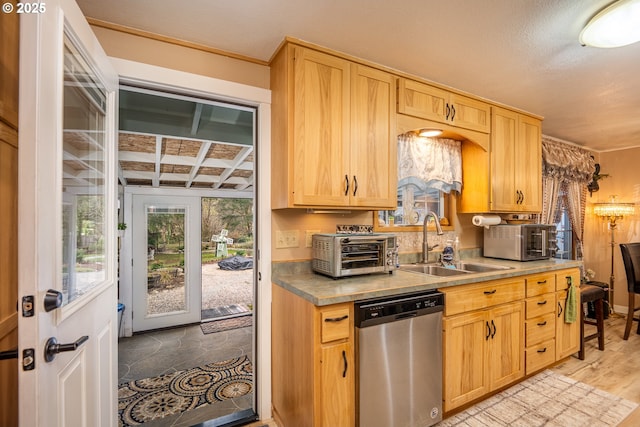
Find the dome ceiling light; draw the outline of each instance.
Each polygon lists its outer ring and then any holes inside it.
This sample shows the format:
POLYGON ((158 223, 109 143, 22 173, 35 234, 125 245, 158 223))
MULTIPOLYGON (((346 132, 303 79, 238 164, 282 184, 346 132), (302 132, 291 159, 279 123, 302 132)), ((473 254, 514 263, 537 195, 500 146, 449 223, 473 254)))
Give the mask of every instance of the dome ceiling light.
POLYGON ((640 0, 620 0, 611 4, 592 18, 582 31, 579 37, 580 43, 584 46, 589 46, 603 48, 610 48, 624 46, 640 41, 640 0))

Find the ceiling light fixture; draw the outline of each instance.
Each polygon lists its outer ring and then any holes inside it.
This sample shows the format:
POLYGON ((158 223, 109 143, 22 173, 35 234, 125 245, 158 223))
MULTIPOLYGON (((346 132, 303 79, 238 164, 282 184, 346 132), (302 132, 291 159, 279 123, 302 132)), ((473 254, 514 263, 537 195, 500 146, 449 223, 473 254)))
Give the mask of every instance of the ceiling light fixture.
POLYGON ((442 130, 438 129, 430 128, 419 129, 418 135, 421 137, 433 137, 438 136, 442 134, 442 130))
POLYGON ((613 3, 594 16, 585 27, 580 34, 579 39, 581 44, 601 48, 610 48, 624 46, 640 41, 640 0, 620 0, 613 3))

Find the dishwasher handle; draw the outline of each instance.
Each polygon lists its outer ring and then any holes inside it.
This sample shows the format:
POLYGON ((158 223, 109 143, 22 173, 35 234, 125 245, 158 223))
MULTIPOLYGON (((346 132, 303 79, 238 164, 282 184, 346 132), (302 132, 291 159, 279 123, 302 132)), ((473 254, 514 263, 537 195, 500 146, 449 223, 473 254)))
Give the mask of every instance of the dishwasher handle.
POLYGON ((395 320, 399 320, 416 317, 418 316, 418 313, 414 311, 415 312, 408 312, 399 314, 395 316, 395 320))

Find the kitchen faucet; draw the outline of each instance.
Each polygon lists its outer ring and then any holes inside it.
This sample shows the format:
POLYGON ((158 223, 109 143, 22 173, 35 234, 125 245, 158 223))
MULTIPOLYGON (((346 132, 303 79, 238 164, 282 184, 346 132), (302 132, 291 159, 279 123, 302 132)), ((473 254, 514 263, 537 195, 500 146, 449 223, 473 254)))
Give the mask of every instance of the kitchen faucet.
POLYGON ((436 213, 432 211, 427 211, 424 218, 423 225, 423 263, 427 264, 428 260, 428 252, 432 251, 438 244, 430 247, 428 244, 428 229, 427 225, 429 216, 433 217, 438 235, 442 235, 443 231, 440 224, 440 221, 436 213))

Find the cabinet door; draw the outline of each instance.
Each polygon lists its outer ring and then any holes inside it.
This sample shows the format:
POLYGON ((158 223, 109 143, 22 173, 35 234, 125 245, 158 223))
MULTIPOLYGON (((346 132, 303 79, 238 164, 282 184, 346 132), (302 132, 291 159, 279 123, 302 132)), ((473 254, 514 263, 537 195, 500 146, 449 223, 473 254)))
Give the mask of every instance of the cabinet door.
POLYGON ((355 384, 353 348, 351 342, 345 342, 339 344, 322 346, 321 353, 320 369, 321 373, 320 384, 320 403, 317 407, 320 419, 320 427, 353 427, 355 423, 355 384))
POLYGON ((398 112, 403 114, 444 123, 447 123, 446 108, 449 97, 449 92, 438 88, 414 81, 401 78, 398 82, 398 112))
MULTIPOLYGON (((564 319, 567 296, 567 291, 558 291, 556 297, 557 302, 556 321, 556 360, 560 360, 579 351, 580 343, 580 316, 579 311, 576 321, 572 323, 566 323, 564 319)), ((576 296, 578 301, 580 300, 579 292, 576 296)), ((578 309, 581 310, 580 303, 578 309)))
POLYGON ((489 104, 464 96, 452 94, 450 98, 450 108, 454 108, 449 115, 453 117, 452 119, 455 126, 477 131, 485 133, 489 133, 490 129, 490 108, 489 104))
POLYGON ((523 115, 519 115, 518 126, 518 137, 515 161, 515 188, 520 191, 522 195, 519 205, 519 210, 536 212, 541 210, 542 204, 542 162, 541 139, 541 124, 539 120, 523 115))
POLYGON ((518 114, 511 111, 499 108, 493 108, 492 121, 491 146, 491 210, 500 211, 517 211, 519 209, 516 203, 517 199, 517 191, 516 184, 514 180, 516 168, 515 158, 516 142, 518 126, 518 114))
POLYGON ((443 322, 444 328, 443 345, 444 385, 444 410, 448 411, 480 397, 489 391, 487 373, 485 369, 487 365, 488 355, 486 350, 488 341, 490 337, 490 330, 486 311, 479 311, 445 318, 443 322))
POLYGON ((397 203, 397 150, 395 124, 395 77, 390 74, 353 63, 352 68, 351 95, 351 111, 350 166, 352 186, 350 192, 352 206, 360 206, 386 208, 395 208, 397 203))
POLYGON ((524 376, 524 309, 523 302, 516 302, 495 308, 490 311, 491 338, 489 344, 488 370, 490 377, 490 389, 494 390, 506 385, 524 376))
POLYGON ((347 206, 349 202, 346 183, 351 181, 349 174, 349 161, 350 79, 350 62, 330 55, 299 47, 295 47, 294 59, 293 162, 293 184, 294 192, 293 199, 295 205, 328 206, 347 206))

